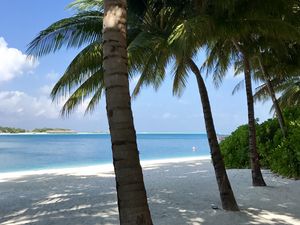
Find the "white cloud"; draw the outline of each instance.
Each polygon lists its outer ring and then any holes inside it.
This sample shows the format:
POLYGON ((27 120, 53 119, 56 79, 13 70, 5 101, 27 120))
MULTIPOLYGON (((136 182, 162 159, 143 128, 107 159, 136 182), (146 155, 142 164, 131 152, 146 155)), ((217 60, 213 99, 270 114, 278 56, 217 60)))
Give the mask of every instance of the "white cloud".
POLYGON ((33 60, 29 60, 25 54, 24 54, 19 50, 15 48, 9 48, 7 43, 2 36, 1 38, 0 36, 0 83, 6 81, 10 80, 14 78, 27 72, 32 72, 32 70, 39 64, 33 60))
MULTIPOLYGON (((4 91, 0 93, 0 116, 3 121, 6 118, 12 118, 15 120, 23 120, 23 121, 31 119, 56 119, 60 118, 60 111, 63 105, 67 101, 68 96, 61 98, 57 103, 53 103, 50 98, 46 95, 42 95, 37 97, 29 95, 26 93, 19 91, 4 91)), ((82 103, 84 104, 79 105, 77 109, 72 115, 78 118, 82 118, 89 101, 88 99, 82 103)))
POLYGON ((0 114, 2 118, 7 116, 17 118, 22 118, 27 119, 25 118, 39 117, 51 119, 59 117, 59 107, 52 103, 50 99, 44 96, 38 97, 31 96, 23 92, 17 91, 7 91, 3 92, 0 92, 0 114))

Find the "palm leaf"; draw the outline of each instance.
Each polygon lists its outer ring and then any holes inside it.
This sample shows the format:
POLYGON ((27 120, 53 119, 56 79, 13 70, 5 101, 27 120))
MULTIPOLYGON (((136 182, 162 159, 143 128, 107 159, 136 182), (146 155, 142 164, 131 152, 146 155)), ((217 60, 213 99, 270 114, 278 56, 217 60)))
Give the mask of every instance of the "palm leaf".
POLYGON ((95 42, 89 45, 78 54, 72 61, 68 67, 63 75, 55 85, 51 93, 52 100, 54 100, 61 96, 65 96, 85 80, 94 75, 98 71, 102 70, 102 43, 95 42))
POLYGON ((53 24, 46 29, 40 32, 40 34, 30 43, 26 52, 30 55, 38 57, 54 52, 60 49, 64 46, 67 48, 73 47, 78 48, 85 44, 89 44, 97 41, 101 41, 102 37, 102 33, 103 13, 96 11, 89 11, 80 13, 72 17, 58 21, 53 24))
MULTIPOLYGON (((104 86, 103 83, 103 70, 98 71, 83 82, 80 85, 68 99, 64 104, 61 111, 61 115, 63 116, 67 116, 75 110, 78 105, 82 104, 88 97, 92 95, 92 93, 99 95, 99 91, 101 95, 104 86)), ((91 110, 92 106, 90 106, 91 110)), ((98 99, 100 98, 95 97, 98 99)))

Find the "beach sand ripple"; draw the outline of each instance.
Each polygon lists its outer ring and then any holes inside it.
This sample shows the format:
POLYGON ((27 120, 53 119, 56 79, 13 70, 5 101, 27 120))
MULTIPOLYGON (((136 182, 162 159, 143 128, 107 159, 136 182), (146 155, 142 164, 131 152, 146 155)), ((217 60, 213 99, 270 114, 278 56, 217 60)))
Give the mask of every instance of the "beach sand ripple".
MULTIPOLYGON (((271 225, 300 225, 300 181, 291 180, 278 177, 267 170, 263 170, 263 174, 268 187, 251 187, 250 170, 228 170, 228 174, 240 208, 241 212, 227 212, 221 209, 213 210, 211 204, 221 207, 214 172, 210 160, 206 158, 162 160, 143 162, 144 176, 154 225, 182 225, 186 224, 197 225, 244 225, 256 224, 271 225)), ((54 224, 59 225, 97 225, 111 225, 118 224, 118 215, 116 197, 114 176, 111 165, 66 169, 36 171, 17 173, 6 173, 0 174, 0 225, 21 225, 25 224, 40 225, 54 224)))

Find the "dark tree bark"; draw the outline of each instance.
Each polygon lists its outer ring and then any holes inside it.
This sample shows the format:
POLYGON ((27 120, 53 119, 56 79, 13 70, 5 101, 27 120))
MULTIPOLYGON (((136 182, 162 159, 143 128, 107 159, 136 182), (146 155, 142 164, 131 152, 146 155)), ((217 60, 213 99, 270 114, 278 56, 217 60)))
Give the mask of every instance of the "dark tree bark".
POLYGON ((104 81, 106 89, 106 107, 111 137, 112 147, 113 161, 116 178, 116 185, 118 201, 119 216, 121 225, 153 225, 147 201, 147 197, 143 179, 142 169, 140 163, 138 150, 136 140, 136 134, 133 122, 130 97, 129 93, 127 48, 126 39, 126 23, 127 17, 126 4, 126 0, 104 0, 104 7, 103 38, 103 53, 104 81))
POLYGON ((214 168, 219 190, 222 206, 224 210, 237 211, 239 210, 227 175, 223 159, 221 153, 215 130, 209 99, 206 87, 203 79, 201 75, 200 71, 194 61, 190 59, 188 63, 192 71, 196 77, 203 110, 205 122, 206 130, 208 138, 209 145, 210 147, 212 160, 214 168))
POLYGON ((266 184, 264 180, 261 172, 259 160, 259 156, 257 151, 256 136, 255 118, 254 109, 254 105, 252 89, 251 74, 250 62, 245 53, 239 45, 239 43, 234 39, 232 39, 232 42, 238 52, 242 55, 242 59, 244 64, 244 70, 245 82, 247 101, 248 114, 249 144, 249 150, 251 167, 252 177, 252 182, 253 186, 266 186, 266 184))
POLYGON ((251 77, 250 64, 248 59, 246 55, 242 53, 243 57, 244 69, 245 81, 246 93, 247 97, 248 115, 249 137, 249 147, 251 164, 252 176, 252 180, 253 186, 266 186, 266 184, 263 178, 260 167, 259 158, 258 151, 257 153, 256 134, 255 120, 254 111, 254 106, 252 88, 251 77))
POLYGON ((275 109, 276 114, 281 130, 284 137, 286 136, 286 132, 285 123, 281 108, 280 107, 277 99, 275 93, 274 89, 269 77, 267 70, 263 64, 260 58, 258 58, 259 63, 261 70, 263 74, 264 79, 266 83, 267 87, 269 93, 275 109))

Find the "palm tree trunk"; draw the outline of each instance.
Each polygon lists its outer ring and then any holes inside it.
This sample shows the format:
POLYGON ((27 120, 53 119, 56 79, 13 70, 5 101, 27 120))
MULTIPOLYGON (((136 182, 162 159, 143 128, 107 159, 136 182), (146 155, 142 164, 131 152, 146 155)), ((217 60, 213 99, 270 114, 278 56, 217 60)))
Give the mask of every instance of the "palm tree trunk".
POLYGON ((103 38, 103 53, 104 81, 106 89, 106 106, 112 145, 113 161, 116 178, 116 185, 118 201, 119 216, 121 225, 153 225, 147 201, 147 197, 143 179, 142 169, 140 163, 138 150, 136 140, 136 133, 134 128, 129 91, 128 73, 127 62, 126 25, 126 0, 104 0, 104 7, 103 38))
POLYGON ((259 156, 257 151, 256 138, 256 129, 255 124, 254 107, 252 89, 251 79, 250 64, 248 59, 246 55, 241 52, 243 55, 244 70, 245 80, 246 93, 247 97, 248 115, 249 137, 249 147, 251 163, 252 175, 252 180, 253 186, 266 186, 266 184, 264 180, 261 172, 259 160, 259 156))
POLYGON ((268 72, 267 71, 264 65, 263 65, 260 57, 258 57, 259 64, 262 72, 263 74, 264 79, 266 83, 268 91, 271 97, 275 110, 280 127, 283 135, 285 138, 286 134, 285 123, 281 108, 280 107, 277 99, 275 93, 273 86, 269 78, 268 72))
POLYGON ((198 68, 194 61, 190 59, 188 63, 193 73, 195 74, 197 81, 199 92, 201 99, 203 110, 206 128, 207 134, 210 147, 212 160, 219 189, 223 210, 238 211, 239 209, 234 196, 228 177, 226 171, 223 159, 221 153, 215 130, 213 119, 211 111, 209 99, 206 87, 204 81, 198 68))
POLYGON ((250 159, 252 174, 252 182, 253 186, 266 186, 266 184, 264 180, 261 172, 259 160, 259 156, 257 151, 256 138, 256 129, 255 125, 254 106, 253 95, 252 90, 251 75, 250 64, 249 60, 244 52, 241 48, 238 43, 235 39, 232 39, 232 42, 236 49, 240 54, 242 54, 244 66, 245 83, 247 100, 248 113, 249 145, 250 159))

